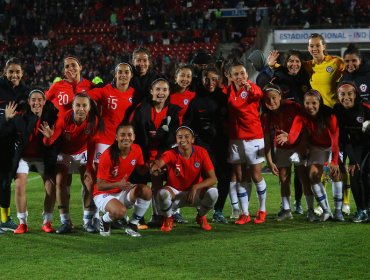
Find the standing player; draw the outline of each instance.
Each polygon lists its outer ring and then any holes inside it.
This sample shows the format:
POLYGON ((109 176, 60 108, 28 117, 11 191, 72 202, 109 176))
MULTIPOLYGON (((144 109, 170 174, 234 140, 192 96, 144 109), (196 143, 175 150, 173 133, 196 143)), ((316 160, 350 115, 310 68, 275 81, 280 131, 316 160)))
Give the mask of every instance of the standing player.
MULTIPOLYGON (((10 215, 11 185, 12 175, 11 164, 9 164, 14 157, 15 146, 14 145, 15 141, 6 135, 5 136, 0 134, 0 148, 1 152, 0 169, 0 213, 1 217, 0 224, 0 233, 2 233, 1 227, 7 230, 15 230, 17 226, 12 219, 10 215)), ((3 71, 3 75, 0 79, 0 115, 4 116, 4 111, 9 102, 15 101, 18 106, 18 110, 26 105, 27 99, 28 88, 22 80, 23 76, 23 70, 21 61, 17 58, 12 57, 6 63, 3 71)))
POLYGON ((263 95, 262 90, 256 85, 249 81, 247 72, 242 62, 238 60, 233 60, 229 66, 229 77, 231 80, 231 84, 228 88, 229 130, 229 137, 230 141, 229 148, 229 162, 233 165, 233 169, 236 175, 238 196, 243 212, 235 223, 238 224, 245 224, 250 222, 248 193, 247 186, 243 185, 244 180, 247 176, 247 169, 242 167, 245 164, 249 167, 252 180, 256 186, 259 203, 259 208, 253 223, 259 224, 265 222, 266 212, 266 183, 262 176, 262 163, 264 160, 264 145, 263 132, 259 112, 259 103, 263 95))
POLYGON ((166 186, 158 191, 158 200, 161 211, 164 215, 161 231, 170 232, 173 227, 173 212, 177 209, 186 206, 198 207, 198 214, 195 221, 200 225, 202 229, 208 231, 212 229, 208 223, 205 215, 212 209, 217 200, 218 196, 217 188, 213 187, 217 180, 212 162, 207 152, 204 148, 194 145, 194 133, 189 127, 181 126, 176 130, 176 137, 177 147, 163 153, 160 158, 153 163, 151 167, 151 172, 156 173, 161 172, 161 168, 167 165, 168 175, 166 186))
POLYGON ((92 233, 96 231, 92 223, 92 214, 95 210, 92 194, 93 190, 93 182, 92 177, 93 169, 93 159, 95 152, 95 136, 98 131, 103 129, 103 125, 99 115, 95 104, 86 93, 79 93, 75 95, 72 105, 72 110, 66 112, 64 116, 58 119, 55 128, 51 128, 47 123, 40 124, 40 130, 44 136, 44 143, 51 146, 59 137, 61 142, 59 155, 57 161, 56 188, 61 220, 62 224, 56 232, 62 234, 71 232, 73 228, 69 213, 69 195, 68 188, 69 171, 78 171, 83 185, 84 219, 84 229, 88 232, 92 233), (89 218, 85 218, 86 214, 90 214, 89 218))
POLYGON ((117 127, 116 134, 116 139, 110 148, 109 148, 102 154, 98 168, 97 181, 94 187, 94 200, 99 210, 104 213, 100 221, 100 235, 105 236, 110 236, 110 226, 113 221, 122 220, 125 216, 128 208, 134 207, 132 217, 125 231, 128 235, 135 237, 141 236, 137 229, 139 222, 143 217, 150 204, 152 196, 151 190, 147 185, 139 184, 131 184, 128 179, 135 168, 141 174, 145 174, 148 170, 144 163, 143 155, 140 148, 137 144, 133 144, 135 137, 134 131, 132 125, 122 124, 117 127))

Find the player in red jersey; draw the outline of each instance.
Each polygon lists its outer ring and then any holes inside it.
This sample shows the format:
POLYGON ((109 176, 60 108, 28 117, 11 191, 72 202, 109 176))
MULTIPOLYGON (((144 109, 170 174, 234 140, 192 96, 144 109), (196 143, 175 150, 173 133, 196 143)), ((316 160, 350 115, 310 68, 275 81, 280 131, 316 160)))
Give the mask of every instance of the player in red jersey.
POLYGON ((98 132, 96 149, 94 158, 94 162, 98 164, 100 155, 115 141, 115 132, 118 125, 123 122, 127 111, 132 105, 132 100, 135 90, 129 86, 130 81, 133 76, 133 73, 131 65, 127 63, 119 63, 115 68, 115 74, 113 82, 101 88, 94 88, 88 92, 89 96, 101 106, 101 115, 105 126, 104 131, 98 132))
POLYGON ((266 183, 262 176, 262 163, 264 160, 264 138, 259 112, 259 103, 263 95, 262 91, 259 87, 248 80, 248 75, 245 67, 242 62, 238 60, 233 60, 228 67, 228 72, 231 83, 227 90, 228 94, 229 124, 229 137, 230 141, 229 152, 229 162, 233 165, 233 169, 236 175, 238 184, 237 187, 239 200, 243 211, 243 213, 235 223, 238 224, 245 224, 250 222, 248 195, 247 189, 243 182, 247 175, 247 169, 242 167, 244 163, 249 167, 252 180, 256 186, 259 202, 259 209, 254 220, 256 224, 265 222, 266 212, 266 183))
POLYGON ((309 177, 312 190, 318 202, 323 210, 321 217, 320 216, 321 221, 325 221, 332 217, 324 185, 322 184, 321 179, 323 172, 324 163, 329 161, 330 151, 331 153, 331 162, 330 167, 332 179, 334 181, 333 188, 333 193, 335 204, 335 219, 339 221, 344 221, 341 210, 342 204, 342 184, 335 184, 335 182, 340 182, 340 174, 338 162, 339 160, 339 129, 337 119, 330 109, 323 104, 323 99, 321 95, 318 91, 311 89, 304 96, 304 107, 307 113, 306 121, 304 125, 308 132, 310 141, 308 164, 309 172, 309 177))
POLYGON ((198 208, 198 213, 196 220, 203 230, 211 231, 211 226, 207 223, 206 215, 214 206, 218 197, 218 191, 214 186, 217 180, 212 162, 206 150, 199 146, 193 145, 194 141, 194 133, 189 127, 181 126, 176 130, 176 137, 177 147, 164 152, 159 159, 155 161, 151 167, 151 172, 154 173, 160 172, 162 167, 166 166, 168 171, 166 186, 158 191, 157 197, 161 211, 164 217, 161 230, 167 232, 172 230, 173 224, 173 219, 172 214, 177 209, 186 206, 192 206, 198 208))
POLYGON ((170 98, 170 103, 174 104, 180 107, 181 109, 178 114, 179 118, 180 125, 182 125, 182 120, 191 101, 195 96, 195 92, 188 90, 192 82, 193 71, 190 65, 181 65, 176 69, 175 78, 175 87, 171 93, 170 98))
POLYGON ((92 87, 92 83, 89 81, 81 77, 82 66, 80 62, 77 57, 71 56, 66 56, 64 59, 64 73, 65 79, 62 80, 53 84, 52 85, 46 94, 46 98, 54 103, 54 105, 58 108, 60 117, 66 113, 66 112, 72 108, 72 102, 76 93, 78 93, 90 90, 92 87))
POLYGON ((293 161, 297 165, 298 173, 302 184, 308 207, 307 217, 311 222, 316 220, 313 207, 314 201, 313 193, 310 188, 307 169, 300 155, 306 152, 298 152, 300 143, 299 137, 302 129, 304 112, 299 104, 289 100, 282 100, 282 92, 279 86, 274 84, 269 83, 263 88, 264 96, 264 102, 265 112, 262 116, 262 121, 264 130, 265 148, 265 153, 267 162, 273 174, 279 177, 279 182, 281 187, 282 207, 281 211, 277 214, 277 220, 280 221, 293 218, 290 206, 290 194, 291 166, 293 161), (272 156, 272 149, 274 149, 274 160, 272 156), (274 135, 271 135, 271 131, 274 131, 274 135), (272 143, 271 137, 274 138, 272 143), (270 146, 273 142, 273 147, 270 146))
POLYGON ((135 168, 139 173, 144 174, 149 170, 145 165, 141 149, 139 145, 133 143, 135 139, 134 131, 132 126, 127 124, 122 124, 117 127, 116 134, 116 139, 112 145, 102 154, 98 168, 97 181, 94 187, 94 201, 97 206, 104 214, 100 221, 100 235, 105 236, 110 236, 110 226, 113 221, 122 220, 125 216, 128 208, 134 208, 133 214, 125 231, 128 235, 135 237, 141 236, 137 229, 139 223, 149 206, 152 196, 151 190, 147 185, 141 184, 131 184, 128 179, 135 168))
POLYGON ((72 110, 68 111, 63 117, 58 119, 54 128, 52 128, 46 123, 40 125, 40 130, 44 136, 44 144, 50 145, 60 138, 60 151, 57 161, 56 187, 62 226, 55 232, 60 233, 68 233, 72 231, 72 225, 69 213, 69 197, 68 188, 69 171, 77 171, 80 175, 83 186, 84 214, 84 229, 88 232, 96 232, 92 224, 92 218, 96 207, 93 202, 92 194, 93 188, 93 181, 92 177, 93 169, 93 158, 95 151, 95 136, 97 132, 103 128, 102 122, 95 104, 86 93, 80 93, 75 95, 72 105, 72 110))

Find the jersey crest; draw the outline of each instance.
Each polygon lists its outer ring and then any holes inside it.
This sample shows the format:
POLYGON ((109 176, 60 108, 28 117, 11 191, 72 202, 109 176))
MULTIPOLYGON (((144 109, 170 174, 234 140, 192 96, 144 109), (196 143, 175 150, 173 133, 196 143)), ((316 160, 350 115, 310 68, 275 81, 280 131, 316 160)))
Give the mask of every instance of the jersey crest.
POLYGON ((359 87, 359 88, 361 91, 362 92, 366 92, 367 88, 367 85, 365 84, 361 84, 359 87))
POLYGON ((328 73, 332 73, 334 71, 333 67, 329 66, 326 68, 326 70, 328 73))

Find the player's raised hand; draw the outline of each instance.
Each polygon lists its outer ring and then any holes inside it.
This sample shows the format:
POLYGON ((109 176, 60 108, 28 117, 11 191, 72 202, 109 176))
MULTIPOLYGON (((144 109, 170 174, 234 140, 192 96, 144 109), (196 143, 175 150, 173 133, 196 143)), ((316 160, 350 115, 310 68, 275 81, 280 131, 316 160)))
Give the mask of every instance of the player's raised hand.
POLYGON ((40 126, 38 130, 47 138, 50 138, 54 133, 54 128, 49 126, 47 122, 44 121, 43 123, 40 123, 40 126))
POLYGON ((10 119, 14 118, 14 117, 17 113, 16 114, 16 109, 18 105, 17 106, 16 102, 12 101, 8 103, 5 108, 5 117, 6 121, 10 120, 10 119))

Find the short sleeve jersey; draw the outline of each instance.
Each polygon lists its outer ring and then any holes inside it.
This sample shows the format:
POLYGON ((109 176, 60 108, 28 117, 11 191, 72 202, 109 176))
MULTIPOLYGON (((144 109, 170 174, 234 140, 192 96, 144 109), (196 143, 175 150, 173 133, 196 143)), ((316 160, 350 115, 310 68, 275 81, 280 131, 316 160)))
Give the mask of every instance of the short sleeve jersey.
MULTIPOLYGON (((124 158, 120 156, 118 164, 114 165, 111 159, 109 151, 110 151, 110 148, 104 151, 100 159, 97 174, 97 178, 109 183, 113 183, 121 181, 124 177, 125 181, 129 178, 136 166, 144 165, 144 161, 142 153, 140 146, 136 144, 132 144, 130 153, 124 158)), ((94 196, 101 194, 108 193, 112 194, 119 193, 122 189, 114 188, 109 190, 101 191, 98 190, 96 184, 94 186, 94 196)))
POLYGON ((215 169, 207 151, 203 148, 199 146, 193 145, 193 150, 191 155, 188 159, 184 157, 179 153, 178 148, 175 148, 168 150, 162 154, 161 158, 167 166, 168 172, 167 185, 168 185, 180 191, 186 191, 190 189, 193 185, 199 183, 203 180, 201 174, 215 169))

